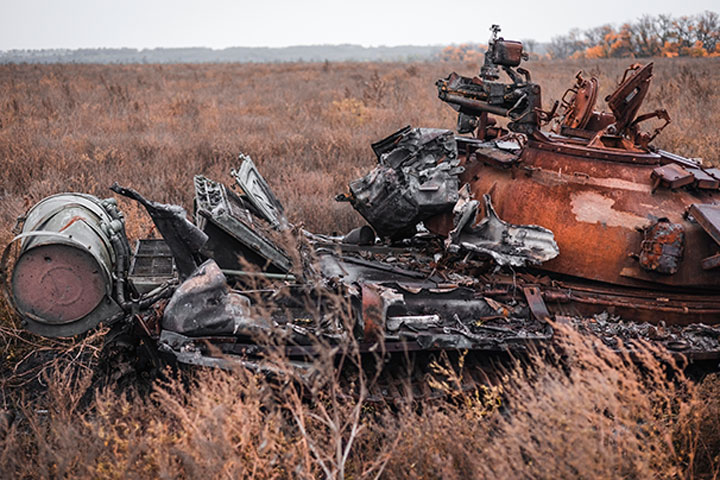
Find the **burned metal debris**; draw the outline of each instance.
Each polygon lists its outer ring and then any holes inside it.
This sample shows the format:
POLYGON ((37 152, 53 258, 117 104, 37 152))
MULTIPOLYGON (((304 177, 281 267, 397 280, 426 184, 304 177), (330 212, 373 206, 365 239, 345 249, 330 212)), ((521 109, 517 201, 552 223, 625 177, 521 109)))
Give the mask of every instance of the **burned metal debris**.
POLYGON ((459 165, 457 147, 452 131, 407 127, 372 145, 377 156, 379 165, 365 177, 351 182, 349 186, 350 194, 338 196, 338 200, 350 201, 356 210, 366 219, 379 235, 396 238, 405 234, 413 234, 416 225, 423 220, 452 209, 458 199, 459 175, 463 170, 459 165))
POLYGON ((191 221, 181 207, 151 202, 132 189, 113 186, 113 191, 139 201, 148 211, 163 238, 140 240, 132 253, 124 232, 124 218, 113 201, 80 194, 63 194, 43 200, 20 219, 18 235, 5 250, 0 271, 8 298, 30 331, 49 336, 76 335, 103 323, 144 339, 145 343, 183 363, 224 367, 236 364, 259 370, 269 341, 283 349, 298 369, 308 368, 307 360, 324 348, 339 352, 352 339, 363 354, 466 349, 481 353, 516 351, 553 340, 553 321, 566 321, 598 335, 616 349, 633 337, 656 342, 691 359, 720 358, 720 275, 720 206, 712 195, 720 189, 718 170, 699 161, 659 150, 649 145, 671 119, 665 110, 639 114, 652 78, 652 64, 631 66, 615 91, 606 98, 609 111, 596 110, 598 80, 578 74, 572 86, 550 110, 542 110, 541 88, 520 65, 524 57, 521 43, 498 38, 496 26, 479 76, 464 77, 455 73, 437 82, 439 98, 458 111, 458 131, 406 127, 371 145, 378 165, 336 198, 348 202, 370 223, 338 237, 315 234, 290 225, 283 208, 249 157, 240 155, 238 168, 230 172, 234 186, 195 175, 195 210, 191 221), (653 117, 665 123, 649 133, 639 127, 653 117), (507 130, 492 115, 509 117, 507 130), (510 80, 500 81, 501 70, 510 80))
POLYGON ((483 219, 475 225, 479 203, 466 197, 462 203, 458 202, 454 210, 455 227, 450 231, 446 244, 449 250, 456 252, 462 250, 490 255, 498 265, 523 266, 527 264, 540 264, 557 256, 559 251, 552 232, 545 228, 533 225, 512 225, 500 219, 494 209, 489 195, 485 194, 483 198, 485 215, 483 219))
POLYGON ((232 292, 227 283, 227 279, 213 260, 207 260, 185 281, 179 286, 165 308, 162 323, 163 329, 189 335, 220 334, 236 335, 240 334, 249 335, 258 323, 249 317, 250 299, 236 292, 232 292))
POLYGON ((575 317, 566 319, 577 328, 582 331, 587 331, 597 336, 607 345, 612 348, 632 348, 638 342, 647 342, 664 346, 672 354, 683 354, 696 360, 711 359, 716 358, 720 349, 720 329, 702 324, 696 324, 685 326, 669 326, 662 322, 654 324, 646 322, 628 322, 617 316, 613 316, 603 312, 592 317, 586 318, 575 317))

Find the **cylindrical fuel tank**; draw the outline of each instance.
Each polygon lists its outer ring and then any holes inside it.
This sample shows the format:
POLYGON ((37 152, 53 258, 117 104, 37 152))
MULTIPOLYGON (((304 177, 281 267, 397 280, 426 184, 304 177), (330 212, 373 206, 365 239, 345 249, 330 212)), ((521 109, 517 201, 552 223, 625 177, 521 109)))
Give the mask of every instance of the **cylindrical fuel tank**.
POLYGON ((72 193, 64 193, 45 198, 27 212, 21 234, 14 240, 20 242, 20 248, 11 277, 11 290, 15 307, 24 318, 30 331, 49 336, 68 336, 84 332, 121 311, 113 299, 114 275, 118 255, 113 246, 112 238, 125 229, 114 199, 101 200, 91 195, 72 193))

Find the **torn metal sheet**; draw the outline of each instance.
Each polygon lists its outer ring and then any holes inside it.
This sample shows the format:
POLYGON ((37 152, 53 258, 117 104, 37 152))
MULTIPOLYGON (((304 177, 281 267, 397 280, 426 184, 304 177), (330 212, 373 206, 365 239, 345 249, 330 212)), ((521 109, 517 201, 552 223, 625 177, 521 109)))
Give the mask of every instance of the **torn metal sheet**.
POLYGON ((239 158, 240 164, 239 168, 231 171, 231 174, 240 188, 244 199, 254 207, 260 216, 266 220, 275 228, 287 228, 288 223, 284 215, 284 209, 282 205, 275 196, 265 180, 256 168, 254 163, 248 155, 240 154, 239 158))
POLYGON ((528 306, 533 315, 537 320, 545 322, 551 319, 551 316, 542 296, 540 288, 533 286, 528 286, 523 288, 523 293, 528 304, 528 306))
POLYGON ((486 215, 480 222, 474 225, 480 203, 474 200, 466 199, 458 204, 455 211, 456 225, 450 233, 445 245, 449 251, 455 251, 464 250, 489 255, 500 265, 523 266, 530 264, 540 264, 554 258, 560 253, 552 231, 536 225, 514 225, 501 220, 497 215, 492 205, 490 195, 484 195, 483 198, 486 215))
POLYGON ((366 176, 350 183, 348 196, 337 198, 350 201, 355 209, 370 223, 380 236, 395 237, 413 235, 417 224, 427 218, 452 209, 458 198, 458 176, 462 171, 457 158, 457 146, 452 132, 446 130, 417 128, 413 129, 404 129, 377 143, 384 146, 375 149, 379 157, 379 165, 366 176))
POLYGON ((431 315, 403 316, 387 317, 386 322, 387 332, 397 332, 402 327, 412 330, 421 330, 441 326, 441 320, 439 315, 435 314, 431 315))
POLYGON ((259 329, 263 329, 263 323, 249 317, 250 300, 246 297, 230 290, 226 278, 213 260, 209 260, 204 263, 187 279, 178 287, 164 311, 162 322, 162 329, 188 335, 218 334, 239 335, 255 335, 259 329))
POLYGON ((436 287, 436 283, 427 281, 428 275, 414 270, 410 270, 380 261, 374 260, 366 260, 360 257, 347 256, 341 257, 329 252, 319 252, 318 265, 324 278, 339 282, 348 285, 360 282, 367 283, 380 283, 390 281, 395 281, 410 285, 436 287))
POLYGON ((269 237, 271 232, 263 232, 262 221, 254 216, 240 198, 222 184, 200 176, 194 176, 195 191, 196 221, 199 227, 209 239, 202 250, 205 255, 216 260, 223 269, 243 270, 249 262, 268 272, 288 273, 293 265, 290 259, 269 237))

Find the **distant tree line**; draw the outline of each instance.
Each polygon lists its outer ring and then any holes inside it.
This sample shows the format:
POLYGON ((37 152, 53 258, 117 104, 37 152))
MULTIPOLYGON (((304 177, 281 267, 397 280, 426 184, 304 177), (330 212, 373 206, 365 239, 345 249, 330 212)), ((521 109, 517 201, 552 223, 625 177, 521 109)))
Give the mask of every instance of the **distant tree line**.
POLYGON ((439 58, 444 61, 482 63, 487 46, 483 44, 465 43, 457 45, 451 45, 444 48, 442 50, 439 54, 439 58))
MULTIPOLYGON (((312 62, 335 61, 418 61, 437 60, 482 63, 487 45, 476 43, 445 46, 428 45, 424 46, 364 47, 357 45, 320 45, 273 48, 263 47, 232 47, 216 50, 202 47, 192 48, 160 48, 140 50, 129 48, 18 50, 0 51, 0 64, 7 63, 168 63, 241 62, 312 62)), ((608 24, 586 30, 574 29, 564 35, 553 37, 550 43, 540 43, 530 39, 522 39, 531 59, 639 57, 664 56, 670 57, 683 56, 720 56, 720 15, 709 10, 693 16, 645 15, 633 22, 624 23, 618 27, 608 24)))
POLYGON ((118 63, 179 63, 270 62, 379 61, 422 61, 435 58, 442 47, 438 46, 393 46, 365 47, 358 45, 318 45, 269 48, 271 47, 230 47, 222 49, 213 49, 201 47, 181 48, 156 48, 152 49, 114 48, 78 49, 13 50, 4 52, 0 51, 0 63, 95 63, 103 64, 118 63))
POLYGON ((675 17, 664 14, 655 16, 645 15, 633 22, 624 23, 618 28, 608 24, 586 30, 573 29, 567 35, 555 36, 547 46, 547 55, 551 58, 617 58, 663 56, 669 57, 686 56, 693 57, 720 56, 720 17, 717 12, 706 11, 697 15, 675 17))
MULTIPOLYGON (((567 34, 553 37, 550 43, 539 43, 531 39, 522 40, 531 59, 546 58, 554 59, 577 58, 651 57, 656 56, 676 57, 681 56, 699 57, 712 56, 720 56, 720 14, 710 11, 706 11, 697 15, 674 17, 668 14, 654 15, 645 15, 633 22, 624 23, 618 27, 608 24, 586 30, 574 29, 567 34)), ((481 63, 487 46, 483 44, 466 43, 445 47, 437 56, 442 60, 481 63)))

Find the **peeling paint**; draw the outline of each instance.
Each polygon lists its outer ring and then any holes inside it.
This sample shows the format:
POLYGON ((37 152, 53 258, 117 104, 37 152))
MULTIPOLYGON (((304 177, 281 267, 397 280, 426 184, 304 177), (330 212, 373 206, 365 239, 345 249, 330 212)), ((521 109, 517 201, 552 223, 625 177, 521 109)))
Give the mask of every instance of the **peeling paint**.
POLYGON ((648 222, 646 218, 612 208, 615 203, 614 199, 607 197, 595 192, 590 192, 585 191, 572 194, 571 199, 572 212, 576 215, 576 221, 588 223, 598 223, 610 227, 636 228, 645 226, 648 222))

